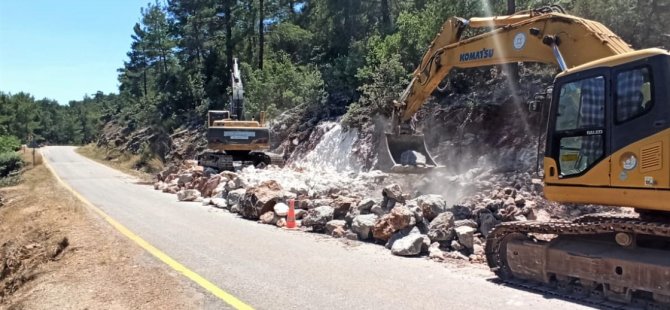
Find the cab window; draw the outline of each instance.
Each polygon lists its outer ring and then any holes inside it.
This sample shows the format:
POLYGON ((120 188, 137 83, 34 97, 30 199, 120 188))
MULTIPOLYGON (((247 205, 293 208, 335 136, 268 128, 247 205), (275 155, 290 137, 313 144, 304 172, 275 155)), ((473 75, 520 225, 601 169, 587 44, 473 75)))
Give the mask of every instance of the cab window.
POLYGON ((651 82, 650 75, 648 68, 644 67, 620 72, 616 76, 616 119, 617 123, 624 122, 643 114, 651 108, 652 102, 651 82))
POLYGON ((559 97, 558 110, 555 127, 556 136, 560 137, 559 170, 561 176, 569 176, 579 174, 587 170, 603 156, 604 152, 605 101, 605 79, 601 75, 564 84, 561 88, 559 97))

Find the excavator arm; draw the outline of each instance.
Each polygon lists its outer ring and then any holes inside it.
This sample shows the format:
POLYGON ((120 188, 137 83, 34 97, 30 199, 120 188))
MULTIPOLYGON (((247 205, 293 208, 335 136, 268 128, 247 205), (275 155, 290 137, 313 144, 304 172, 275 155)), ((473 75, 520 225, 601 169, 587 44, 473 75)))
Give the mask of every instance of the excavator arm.
POLYGON ((431 44, 420 65, 415 71, 411 82, 397 103, 400 109, 400 121, 408 121, 424 103, 426 99, 453 68, 470 68, 518 62, 539 62, 559 65, 563 70, 606 57, 633 51, 631 47, 615 34, 598 22, 560 13, 541 13, 529 11, 517 15, 467 19, 451 18, 444 23, 442 30, 431 44), (491 31, 466 39, 461 39, 462 32, 467 28, 495 28, 491 31))
POLYGON ((443 25, 441 30, 428 48, 409 85, 394 104, 393 120, 391 133, 387 134, 386 144, 392 161, 390 171, 395 172, 422 172, 424 167, 430 168, 436 166, 425 146, 422 135, 415 132, 408 122, 453 68, 470 68, 518 62, 533 62, 553 64, 557 65, 563 70, 606 57, 633 51, 629 45, 603 25, 597 22, 557 12, 551 8, 521 12, 514 15, 465 19, 454 17, 447 20, 443 25), (426 157, 425 165, 419 165, 419 169, 415 169, 416 156, 409 156, 409 160, 405 157, 407 151, 417 152, 426 157), (467 28, 474 29, 485 28, 490 31, 468 38, 461 38, 467 28))

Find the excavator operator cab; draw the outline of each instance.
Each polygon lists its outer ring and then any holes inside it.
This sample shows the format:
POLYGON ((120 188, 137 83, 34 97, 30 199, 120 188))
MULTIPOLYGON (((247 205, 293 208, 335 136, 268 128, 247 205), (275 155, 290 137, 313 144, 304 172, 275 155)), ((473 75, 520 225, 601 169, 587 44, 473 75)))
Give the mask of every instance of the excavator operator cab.
POLYGON ((217 123, 220 121, 228 120, 232 117, 230 117, 230 113, 229 111, 217 110, 211 110, 209 111, 208 112, 208 127, 213 127, 217 123))
MULTIPOLYGON (((550 110, 545 155, 544 173, 548 199, 564 202, 585 202, 608 204, 613 197, 581 197, 575 193, 583 188, 596 186, 606 188, 624 187, 629 189, 652 190, 670 190, 670 175, 667 164, 670 160, 670 87, 670 53, 658 49, 649 49, 610 57, 570 69, 557 76, 550 110)), ((648 203, 639 199, 626 204, 631 206, 649 207, 648 203)))

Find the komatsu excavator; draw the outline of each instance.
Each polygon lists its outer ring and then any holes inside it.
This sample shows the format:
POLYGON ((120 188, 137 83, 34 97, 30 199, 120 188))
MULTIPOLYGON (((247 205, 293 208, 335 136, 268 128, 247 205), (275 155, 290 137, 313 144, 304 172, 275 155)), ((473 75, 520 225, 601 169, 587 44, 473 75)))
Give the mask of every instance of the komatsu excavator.
POLYGON ((446 21, 414 73, 411 83, 394 105, 393 127, 387 135, 388 154, 396 171, 405 172, 413 168, 398 162, 406 151, 423 152, 427 164, 424 170, 435 166, 420 134, 414 132, 409 121, 452 68, 469 68, 519 62, 537 62, 557 65, 561 71, 554 80, 552 93, 548 93, 548 121, 543 173, 545 197, 551 200, 564 203, 596 204, 633 207, 639 214, 631 217, 596 215, 586 216, 573 220, 543 222, 531 221, 501 223, 488 234, 485 249, 488 264, 498 277, 507 282, 548 291, 552 294, 565 294, 605 306, 613 301, 654 309, 670 309, 670 52, 656 48, 635 51, 619 37, 600 23, 567 14, 558 5, 505 16, 467 19, 453 18, 446 21), (484 33, 467 38, 461 38, 466 28, 483 28, 484 33))
POLYGON ((265 112, 260 113, 259 121, 253 120, 245 120, 244 111, 244 90, 237 58, 234 58, 233 69, 231 75, 232 92, 230 110, 208 110, 208 126, 206 135, 207 141, 207 150, 198 156, 198 162, 200 166, 218 171, 227 170, 232 171, 239 167, 251 165, 280 165, 284 163, 281 156, 267 152, 269 148, 270 131, 265 124, 265 112))

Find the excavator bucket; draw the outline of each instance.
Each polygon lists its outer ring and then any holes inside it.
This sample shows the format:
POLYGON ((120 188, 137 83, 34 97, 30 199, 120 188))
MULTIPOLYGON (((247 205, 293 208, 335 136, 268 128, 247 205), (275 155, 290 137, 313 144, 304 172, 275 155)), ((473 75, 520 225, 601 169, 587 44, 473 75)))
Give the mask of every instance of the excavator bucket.
POLYGON ((436 164, 426 147, 423 135, 417 134, 410 135, 406 134, 389 134, 387 133, 381 147, 379 154, 379 164, 381 169, 394 173, 415 174, 426 173, 436 168, 443 168, 436 164))

